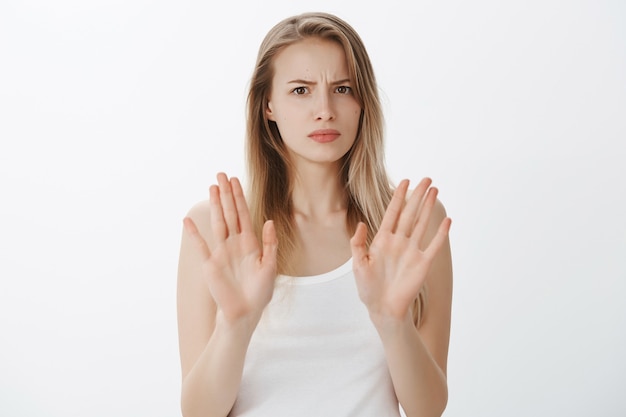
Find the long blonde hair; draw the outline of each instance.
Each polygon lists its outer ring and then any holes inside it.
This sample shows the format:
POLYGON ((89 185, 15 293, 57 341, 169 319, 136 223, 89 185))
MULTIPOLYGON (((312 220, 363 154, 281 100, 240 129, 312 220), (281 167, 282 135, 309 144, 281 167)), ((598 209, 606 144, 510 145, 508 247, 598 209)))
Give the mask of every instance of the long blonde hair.
MULTIPOLYGON (((274 222, 279 242, 278 257, 278 271, 284 274, 294 274, 290 260, 296 245, 293 216, 292 195, 293 187, 289 173, 293 171, 289 157, 275 122, 268 120, 266 112, 273 76, 273 58, 285 47, 309 37, 317 37, 336 42, 341 45, 345 53, 350 77, 353 83, 353 92, 362 109, 357 137, 352 147, 342 159, 341 179, 345 186, 347 201, 347 229, 352 234, 360 220, 368 226, 368 245, 377 232, 393 192, 392 186, 384 165, 384 121, 375 78, 370 60, 360 36, 349 24, 334 15, 323 13, 306 13, 285 19, 273 27, 268 33, 260 46, 247 100, 247 136, 246 149, 249 184, 247 195, 252 221, 260 239, 263 222, 271 218, 274 222)), ((425 300, 425 288, 417 299, 413 311, 415 322, 420 323, 425 300)))

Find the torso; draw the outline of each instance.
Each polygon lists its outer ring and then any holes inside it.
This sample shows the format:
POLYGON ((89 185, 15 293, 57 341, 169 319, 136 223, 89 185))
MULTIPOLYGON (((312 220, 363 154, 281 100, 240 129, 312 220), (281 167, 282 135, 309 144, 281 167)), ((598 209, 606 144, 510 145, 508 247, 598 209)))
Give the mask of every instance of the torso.
POLYGON ((351 259, 338 267, 323 274, 296 278, 279 276, 274 295, 252 337, 246 357, 240 390, 230 417, 330 416, 353 417, 399 417, 399 407, 388 369, 382 343, 365 307, 358 298, 351 259))

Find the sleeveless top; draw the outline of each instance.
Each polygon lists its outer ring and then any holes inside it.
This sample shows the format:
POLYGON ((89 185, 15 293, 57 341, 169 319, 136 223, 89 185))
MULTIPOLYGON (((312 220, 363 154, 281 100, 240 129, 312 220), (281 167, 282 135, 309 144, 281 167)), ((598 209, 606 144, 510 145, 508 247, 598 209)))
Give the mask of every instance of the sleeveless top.
POLYGON ((352 259, 334 270, 320 275, 305 277, 278 276, 273 297, 266 308, 250 342, 244 365, 243 375, 238 396, 229 417, 280 417, 284 416, 315 417, 390 417, 400 416, 398 402, 393 388, 380 338, 370 319, 366 308, 359 299, 352 269, 352 259))

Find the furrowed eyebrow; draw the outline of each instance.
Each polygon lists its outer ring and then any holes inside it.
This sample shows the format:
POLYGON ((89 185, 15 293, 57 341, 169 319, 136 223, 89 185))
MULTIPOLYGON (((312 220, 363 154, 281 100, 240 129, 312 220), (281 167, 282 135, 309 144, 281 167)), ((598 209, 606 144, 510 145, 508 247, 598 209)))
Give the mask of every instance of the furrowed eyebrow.
POLYGON ((313 85, 317 84, 316 82, 299 79, 295 79, 297 80, 292 80, 287 82, 287 84, 300 84, 309 85, 313 85))
MULTIPOLYGON (((310 85, 316 85, 317 83, 318 82, 304 80, 300 79, 295 79, 297 80, 292 80, 287 82, 287 84, 291 84, 310 85)), ((346 78, 341 80, 331 82, 332 85, 337 85, 341 84, 350 83, 351 80, 346 78)))

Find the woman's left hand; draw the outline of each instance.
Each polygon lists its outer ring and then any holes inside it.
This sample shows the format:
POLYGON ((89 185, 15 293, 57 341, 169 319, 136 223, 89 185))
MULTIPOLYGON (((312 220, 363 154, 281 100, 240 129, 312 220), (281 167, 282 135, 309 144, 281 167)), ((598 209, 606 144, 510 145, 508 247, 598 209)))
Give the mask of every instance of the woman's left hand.
POLYGON ((409 181, 404 179, 398 186, 387 209, 378 232, 367 249, 367 226, 360 222, 351 241, 354 269, 359 295, 372 317, 399 320, 404 320, 426 279, 432 261, 446 240, 451 222, 447 217, 442 220, 435 235, 425 248, 421 249, 422 241, 429 224, 432 210, 435 205, 438 190, 431 186, 431 179, 425 178, 419 184, 407 201, 406 197, 409 181))

